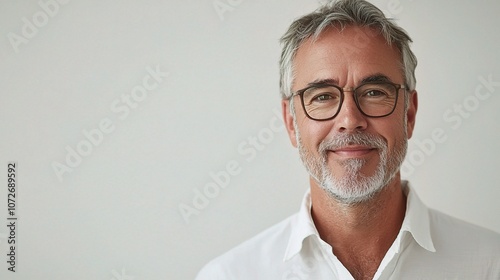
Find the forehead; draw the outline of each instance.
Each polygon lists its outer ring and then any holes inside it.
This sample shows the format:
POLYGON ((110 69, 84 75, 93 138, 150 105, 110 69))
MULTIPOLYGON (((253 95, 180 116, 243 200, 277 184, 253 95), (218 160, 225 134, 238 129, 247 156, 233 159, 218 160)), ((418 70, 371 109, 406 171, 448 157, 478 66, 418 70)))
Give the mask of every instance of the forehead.
POLYGON ((316 38, 308 38, 300 45, 293 62, 294 72, 295 77, 293 86, 294 90, 300 89, 308 84, 318 80, 336 80, 339 86, 355 86, 364 78, 375 75, 383 75, 388 77, 392 82, 403 83, 400 53, 394 44, 390 45, 385 41, 384 37, 374 30, 367 27, 349 26, 342 30, 332 27, 325 30, 316 38))

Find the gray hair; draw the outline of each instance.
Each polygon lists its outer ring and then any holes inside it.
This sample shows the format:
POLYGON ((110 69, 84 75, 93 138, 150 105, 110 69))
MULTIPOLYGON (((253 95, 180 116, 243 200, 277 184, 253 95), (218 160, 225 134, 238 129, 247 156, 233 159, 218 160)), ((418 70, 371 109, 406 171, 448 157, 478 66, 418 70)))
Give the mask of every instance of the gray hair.
POLYGON ((338 26, 342 29, 349 25, 374 28, 378 33, 383 35, 387 43, 390 45, 394 42, 401 54, 401 66, 406 85, 410 91, 415 89, 416 84, 415 71, 417 60, 409 45, 412 41, 406 31, 384 16, 383 12, 369 2, 362 0, 341 0, 328 3, 322 6, 315 11, 300 18, 294 21, 281 39, 281 43, 283 47, 280 62, 280 88, 282 99, 290 98, 293 94, 291 90, 294 78, 293 60, 301 43, 310 37, 314 39, 318 37, 325 28, 331 26, 338 26))

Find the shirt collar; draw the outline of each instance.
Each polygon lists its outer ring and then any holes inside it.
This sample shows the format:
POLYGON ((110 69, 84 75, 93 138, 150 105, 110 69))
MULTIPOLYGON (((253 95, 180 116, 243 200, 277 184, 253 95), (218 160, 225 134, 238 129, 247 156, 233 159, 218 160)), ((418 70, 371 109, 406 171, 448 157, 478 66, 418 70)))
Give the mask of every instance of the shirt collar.
MULTIPOLYGON (((407 181, 402 181, 401 183, 404 193, 407 197, 407 206, 405 215, 399 236, 405 232, 409 232, 413 238, 420 246, 429 251, 434 252, 436 251, 433 244, 431 235, 430 226, 429 213, 428 209, 412 189, 407 181)), ((302 250, 303 240, 312 235, 319 236, 311 215, 311 206, 310 189, 308 189, 303 198, 299 212, 292 218, 291 225, 291 233, 285 253, 284 258, 284 262, 290 259, 302 250)))
POLYGON ((402 186, 403 190, 407 197, 407 207, 404 220, 400 232, 409 232, 417 243, 422 247, 427 250, 431 252, 436 252, 432 239, 430 227, 430 223, 429 210, 420 199, 414 190, 410 186, 410 184, 406 181, 402 181, 402 186))
POLYGON ((284 260, 285 261, 289 260, 294 256, 301 251, 304 239, 312 235, 319 236, 311 215, 311 204, 310 191, 309 187, 303 198, 299 212, 292 218, 291 225, 291 233, 285 253, 284 260))

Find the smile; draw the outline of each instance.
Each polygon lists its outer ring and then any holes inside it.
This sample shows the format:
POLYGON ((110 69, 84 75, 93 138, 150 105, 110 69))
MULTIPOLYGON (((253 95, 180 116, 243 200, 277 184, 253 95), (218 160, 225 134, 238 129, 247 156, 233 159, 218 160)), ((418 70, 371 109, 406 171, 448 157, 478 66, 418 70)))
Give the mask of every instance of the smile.
POLYGON ((370 147, 356 145, 352 145, 354 146, 348 146, 328 151, 333 153, 338 156, 346 158, 356 158, 363 157, 368 155, 377 149, 370 147))

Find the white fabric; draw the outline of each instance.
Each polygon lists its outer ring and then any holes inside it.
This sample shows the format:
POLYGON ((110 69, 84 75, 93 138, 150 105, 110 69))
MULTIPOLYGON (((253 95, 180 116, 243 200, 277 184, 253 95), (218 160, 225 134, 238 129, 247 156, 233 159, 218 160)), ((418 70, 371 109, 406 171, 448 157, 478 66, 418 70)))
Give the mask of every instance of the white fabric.
MULTIPOLYGON (((403 181, 404 192, 407 196, 407 208, 402 227, 396 239, 384 257, 373 279, 477 279, 500 280, 500 234, 475 226, 426 207, 407 183, 403 181)), ((309 191, 307 192, 299 212, 208 263, 199 273, 196 280, 248 279, 253 280, 278 279, 285 280, 318 279, 354 279, 332 252, 332 247, 320 239, 310 214, 311 204, 309 191)))

